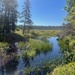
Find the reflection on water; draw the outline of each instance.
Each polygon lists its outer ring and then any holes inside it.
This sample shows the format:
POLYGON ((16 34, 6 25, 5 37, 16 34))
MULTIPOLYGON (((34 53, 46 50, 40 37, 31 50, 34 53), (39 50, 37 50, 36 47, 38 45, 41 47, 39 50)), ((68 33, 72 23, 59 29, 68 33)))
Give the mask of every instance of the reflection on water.
MULTIPOLYGON (((53 43, 53 46, 52 51, 51 51, 47 53, 46 54, 42 53, 34 57, 32 61, 32 59, 24 60, 22 58, 22 54, 20 50, 18 50, 18 54, 20 55, 20 59, 18 61, 16 60, 15 59, 6 64, 5 66, 1 67, 0 71, 0 75, 16 75, 18 74, 16 73, 20 70, 21 71, 20 74, 17 75, 19 75, 23 75, 22 69, 23 70, 24 70, 26 66, 31 67, 33 67, 37 65, 40 66, 42 65, 42 62, 47 61, 49 61, 53 59, 58 58, 60 59, 62 55, 60 52, 60 48, 58 44, 57 37, 50 37, 52 38, 48 38, 49 42, 49 43, 53 43)), ((34 75, 33 73, 32 75, 34 75)), ((44 75, 44 74, 43 73, 43 75, 44 75)))
POLYGON ((49 42, 54 44, 53 45, 52 51, 51 51, 46 54, 42 53, 39 55, 35 56, 33 60, 30 60, 30 63, 32 67, 36 65, 35 64, 39 66, 41 66, 42 62, 47 61, 51 61, 49 60, 59 58, 60 59, 62 55, 60 52, 60 48, 58 44, 57 37, 50 37, 52 38, 48 38, 49 42))
POLYGON ((18 61, 14 59, 12 60, 5 65, 6 66, 1 67, 0 71, 0 75, 14 75, 16 70, 17 70, 17 68, 19 61, 18 61))

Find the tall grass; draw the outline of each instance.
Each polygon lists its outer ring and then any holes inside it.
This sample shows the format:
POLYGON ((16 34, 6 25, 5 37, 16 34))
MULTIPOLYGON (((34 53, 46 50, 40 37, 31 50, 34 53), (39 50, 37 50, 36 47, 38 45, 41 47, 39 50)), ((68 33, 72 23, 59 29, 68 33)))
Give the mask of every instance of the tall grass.
MULTIPOLYGON (((32 29, 29 33, 25 33, 25 37, 26 36, 29 38, 37 38, 38 36, 47 37, 56 36, 62 31, 60 30, 43 30, 35 29, 37 30, 32 29)), ((21 28, 19 31, 15 31, 15 33, 20 34, 18 35, 24 36, 22 33, 22 32, 21 28)))
POLYGON ((61 31, 62 30, 31 30, 33 31, 40 36, 45 37, 57 36, 61 31))
POLYGON ((27 46, 25 47, 27 47, 25 51, 23 53, 23 58, 29 57, 29 58, 33 57, 38 54, 42 52, 44 53, 47 52, 52 49, 52 45, 48 43, 46 43, 40 40, 38 40, 34 39, 36 40, 32 39, 27 43, 27 46))

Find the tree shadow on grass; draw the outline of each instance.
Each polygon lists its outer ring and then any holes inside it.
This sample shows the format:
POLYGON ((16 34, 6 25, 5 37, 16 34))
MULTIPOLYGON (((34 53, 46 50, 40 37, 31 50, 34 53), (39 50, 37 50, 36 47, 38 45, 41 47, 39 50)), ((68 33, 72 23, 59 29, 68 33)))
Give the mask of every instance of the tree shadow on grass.
POLYGON ((5 35, 4 40, 5 42, 12 43, 24 41, 28 41, 28 38, 24 38, 26 37, 20 35, 16 33, 9 33, 5 35))

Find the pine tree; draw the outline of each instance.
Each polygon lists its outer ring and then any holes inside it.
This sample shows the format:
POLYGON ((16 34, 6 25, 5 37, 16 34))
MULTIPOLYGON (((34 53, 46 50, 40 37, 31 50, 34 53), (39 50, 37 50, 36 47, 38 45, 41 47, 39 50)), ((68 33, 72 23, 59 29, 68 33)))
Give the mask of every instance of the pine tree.
POLYGON ((29 0, 25 0, 22 13, 22 22, 24 23, 23 34, 25 33, 25 30, 30 31, 31 27, 32 27, 32 23, 30 11, 30 1, 29 0))
POLYGON ((1 21, 0 19, 0 25, 2 28, 1 27, 2 31, 3 34, 10 33, 11 31, 15 31, 15 29, 16 25, 15 25, 17 21, 17 12, 18 14, 17 9, 17 0, 0 0, 0 17, 1 21))
POLYGON ((4 29, 3 31, 4 27, 4 12, 3 14, 4 10, 3 0, 0 0, 0 36, 2 36, 4 32, 3 33, 4 29))

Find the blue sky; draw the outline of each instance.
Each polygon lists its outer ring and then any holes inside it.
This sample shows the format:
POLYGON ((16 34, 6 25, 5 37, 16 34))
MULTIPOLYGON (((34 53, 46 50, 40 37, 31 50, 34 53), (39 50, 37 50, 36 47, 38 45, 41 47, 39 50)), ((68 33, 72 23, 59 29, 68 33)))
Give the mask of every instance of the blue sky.
MULTIPOLYGON (((64 7, 66 4, 66 0, 30 0, 31 4, 31 16, 32 14, 31 18, 35 26, 36 25, 42 25, 47 26, 45 25, 49 26, 49 25, 53 26, 57 26, 62 25, 63 21, 64 23, 64 18, 66 17, 66 13, 64 9, 64 7)), ((21 12, 22 11, 22 7, 24 3, 23 4, 24 0, 18 0, 18 6, 19 4, 18 11, 21 12)))

